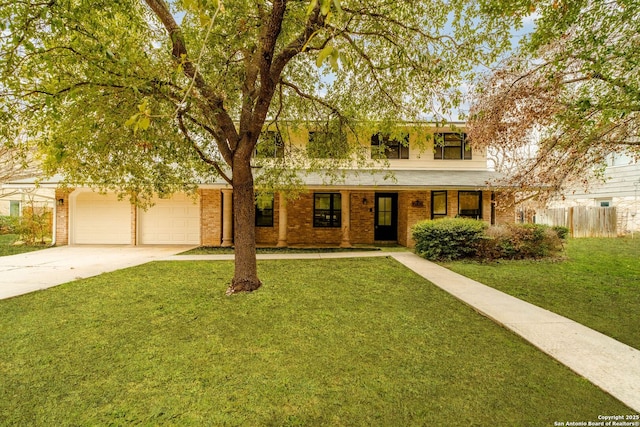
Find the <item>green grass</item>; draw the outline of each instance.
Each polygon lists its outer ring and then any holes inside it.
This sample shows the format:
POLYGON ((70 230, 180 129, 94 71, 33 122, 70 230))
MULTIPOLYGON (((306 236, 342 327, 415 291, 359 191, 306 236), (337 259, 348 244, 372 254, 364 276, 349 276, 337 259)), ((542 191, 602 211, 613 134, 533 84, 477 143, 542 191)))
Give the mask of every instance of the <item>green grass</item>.
POLYGON ((640 350, 640 272, 640 239, 622 238, 582 238, 569 240, 566 250, 566 261, 501 261, 497 263, 484 264, 475 262, 452 262, 444 265, 452 270, 509 294, 567 317, 640 350))
POLYGON ((5 256, 12 255, 34 251, 42 249, 49 247, 48 245, 13 245, 18 239, 18 235, 9 234, 7 235, 0 235, 0 256, 5 256))
POLYGON ((596 420, 599 414, 632 413, 624 405, 520 339, 389 258, 367 259, 261 261, 258 266, 265 286, 251 294, 223 296, 233 270, 232 262, 156 262, 87 279, 0 302, 0 425, 229 425, 240 426, 299 425, 388 426, 433 425, 524 426, 553 425, 553 421, 596 420))

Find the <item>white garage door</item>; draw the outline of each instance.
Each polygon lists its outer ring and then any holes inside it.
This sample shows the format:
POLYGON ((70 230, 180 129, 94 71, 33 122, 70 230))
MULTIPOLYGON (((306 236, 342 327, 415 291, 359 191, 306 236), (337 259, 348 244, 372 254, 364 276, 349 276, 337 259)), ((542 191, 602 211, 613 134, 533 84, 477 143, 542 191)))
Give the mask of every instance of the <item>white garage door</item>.
POLYGON ((131 244, 131 206, 128 200, 118 200, 115 194, 102 194, 91 192, 81 192, 75 198, 75 203, 73 207, 71 220, 73 225, 73 233, 71 237, 74 244, 131 244))
POLYGON ((199 202, 183 194, 174 194, 171 198, 154 200, 154 206, 145 211, 140 209, 138 214, 139 234, 139 244, 200 244, 200 211, 199 202))

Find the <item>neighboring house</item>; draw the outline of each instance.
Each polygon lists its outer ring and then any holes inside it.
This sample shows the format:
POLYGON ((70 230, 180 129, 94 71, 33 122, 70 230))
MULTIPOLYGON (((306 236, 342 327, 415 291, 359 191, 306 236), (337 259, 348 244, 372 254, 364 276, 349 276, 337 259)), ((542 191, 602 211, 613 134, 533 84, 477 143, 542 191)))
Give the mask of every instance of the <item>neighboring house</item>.
MULTIPOLYGON (((487 183, 496 177, 496 173, 488 170, 486 152, 475 152, 466 142, 464 134, 445 128, 435 129, 439 143, 427 138, 424 132, 409 132, 399 140, 378 134, 362 136, 361 143, 369 157, 386 157, 389 166, 379 171, 353 168, 343 171, 346 179, 327 184, 323 173, 312 173, 304 177, 306 190, 296 200, 286 200, 283 194, 261 194, 256 203, 257 245, 272 246, 318 245, 347 246, 358 244, 391 243, 412 246, 411 227, 422 219, 462 216, 481 219, 493 223, 514 222, 513 208, 499 209, 509 206, 487 183)), ((200 185, 195 198, 184 194, 176 194, 166 199, 157 198, 148 210, 138 208, 112 194, 100 194, 88 188, 76 188, 68 193, 56 188, 56 217, 55 238, 56 244, 187 244, 213 246, 233 246, 232 188, 223 181, 200 185)), ((298 129, 289 131, 285 137, 274 131, 266 131, 257 151, 257 158, 283 157, 289 149, 306 149, 310 155, 317 157, 339 154, 341 142, 324 133, 298 129)), ((12 183, 12 187, 29 186, 28 181, 12 183)), ((40 186, 54 188, 58 185, 53 181, 40 186)))
POLYGON ((18 200, 11 200, 11 196, 5 200, 1 195, 0 197, 0 216, 19 216, 21 209, 21 202, 18 200))
POLYGON ((577 188, 565 193, 563 198, 552 199, 547 205, 548 208, 566 208, 579 206, 588 207, 615 207, 617 216, 617 228, 618 234, 622 234, 640 231, 640 162, 624 154, 611 154, 604 172, 604 179, 591 182, 587 191, 581 188, 577 188))
POLYGON ((42 208, 52 208, 54 199, 55 191, 53 188, 41 189, 43 188, 33 188, 33 186, 17 189, 3 189, 0 183, 0 216, 21 216, 24 210, 33 208, 37 209, 42 208))

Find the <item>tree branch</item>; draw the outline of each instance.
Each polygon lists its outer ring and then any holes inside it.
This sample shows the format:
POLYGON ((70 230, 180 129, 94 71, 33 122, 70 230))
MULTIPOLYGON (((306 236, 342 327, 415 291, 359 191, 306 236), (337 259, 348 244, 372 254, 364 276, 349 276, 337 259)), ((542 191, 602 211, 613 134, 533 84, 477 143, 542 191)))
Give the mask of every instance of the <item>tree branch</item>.
POLYGON ((400 107, 393 97, 388 92, 380 82, 376 71, 376 67, 371 60, 371 59, 363 50, 359 48, 355 42, 347 33, 342 35, 350 44, 353 48, 367 64, 370 70, 372 76, 375 82, 378 87, 388 100, 391 104, 400 109, 400 107))
POLYGON ((223 179, 233 187, 232 179, 228 177, 226 173, 223 171, 218 162, 209 158, 202 150, 198 145, 191 137, 183 119, 184 111, 179 111, 177 114, 177 119, 179 127, 186 140, 198 155, 202 161, 212 166, 223 179))
POLYGON ((323 106, 340 117, 342 117, 342 115, 338 109, 326 101, 320 98, 301 91, 297 86, 291 83, 281 79, 279 83, 283 86, 290 88, 299 96, 306 99, 310 100, 323 106))
MULTIPOLYGON (((269 59, 270 67, 267 69, 264 65, 261 68, 261 85, 253 115, 253 125, 252 132, 257 134, 260 130, 257 125, 264 123, 275 89, 276 83, 279 82, 283 69, 293 57, 302 52, 302 49, 314 33, 315 29, 323 25, 324 19, 320 13, 320 5, 318 4, 315 9, 309 17, 304 28, 300 34, 277 54, 273 60, 269 59)), ((282 20, 286 6, 286 0, 274 1, 274 9, 271 16, 272 20, 278 18, 282 20)), ((274 43, 280 31, 281 22, 278 24, 271 24, 267 27, 272 33, 264 39, 266 43, 274 43)), ((269 44, 261 49, 264 53, 271 45, 269 44)))
MULTIPOLYGON (((223 98, 215 93, 215 92, 205 81, 203 77, 198 71, 194 63, 189 60, 188 52, 181 29, 173 17, 167 4, 164 0, 144 0, 164 26, 168 33, 172 44, 172 55, 175 61, 181 64, 185 74, 188 78, 193 80, 196 88, 205 100, 209 111, 224 134, 225 138, 216 141, 218 145, 227 144, 227 149, 234 152, 237 147, 239 136, 232 119, 225 108, 223 98)), ((225 156, 225 161, 228 161, 225 156)))

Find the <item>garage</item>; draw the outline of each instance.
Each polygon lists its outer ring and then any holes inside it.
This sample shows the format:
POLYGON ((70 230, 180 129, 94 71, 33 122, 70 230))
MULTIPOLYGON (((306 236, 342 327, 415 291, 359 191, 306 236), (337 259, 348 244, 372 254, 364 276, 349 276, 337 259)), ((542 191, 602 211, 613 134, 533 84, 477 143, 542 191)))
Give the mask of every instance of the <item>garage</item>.
POLYGON ((131 215, 132 209, 128 200, 119 200, 115 194, 102 194, 89 191, 85 191, 72 196, 72 219, 71 224, 73 224, 71 240, 72 244, 131 244, 131 215))
POLYGON ((180 192, 167 199, 156 198, 152 207, 146 210, 138 209, 138 244, 200 244, 200 210, 199 201, 180 192))

